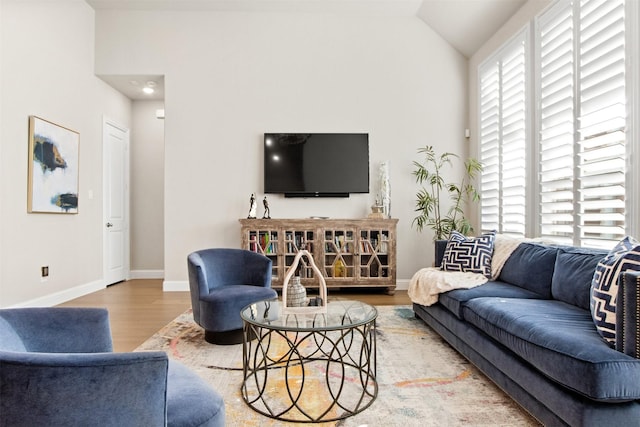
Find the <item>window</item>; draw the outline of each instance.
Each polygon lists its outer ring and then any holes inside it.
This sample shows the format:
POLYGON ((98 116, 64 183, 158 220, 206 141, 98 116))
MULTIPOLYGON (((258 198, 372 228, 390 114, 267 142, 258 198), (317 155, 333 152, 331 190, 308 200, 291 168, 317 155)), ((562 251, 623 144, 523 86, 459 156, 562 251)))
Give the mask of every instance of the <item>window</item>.
POLYGON ((527 40, 524 32, 518 35, 495 57, 481 68, 479 77, 480 83, 480 159, 484 167, 481 182, 482 195, 481 200, 481 229, 486 230, 496 230, 501 233, 517 236, 525 236, 525 224, 526 199, 525 195, 527 166, 526 161, 527 107, 526 62, 527 40))
POLYGON ((534 20, 534 44, 530 48, 524 35, 519 35, 479 67, 480 160, 486 165, 481 183, 482 230, 494 230, 522 237, 530 230, 529 234, 548 238, 560 243, 584 246, 610 248, 628 232, 629 225, 625 223, 627 194, 633 194, 627 174, 626 158, 629 151, 627 125, 628 106, 626 96, 625 17, 625 0, 583 0, 574 2, 559 1, 534 20), (533 116, 535 125, 534 132, 527 132, 528 116, 533 116), (533 64, 526 64, 526 58, 533 58, 533 64), (536 115, 527 114, 528 105, 536 115))
POLYGON ((538 19, 537 37, 539 73, 538 79, 539 153, 540 235, 565 243, 596 247, 612 247, 625 233, 625 124, 626 120, 624 4, 623 0, 585 0, 572 3, 561 2, 538 19))

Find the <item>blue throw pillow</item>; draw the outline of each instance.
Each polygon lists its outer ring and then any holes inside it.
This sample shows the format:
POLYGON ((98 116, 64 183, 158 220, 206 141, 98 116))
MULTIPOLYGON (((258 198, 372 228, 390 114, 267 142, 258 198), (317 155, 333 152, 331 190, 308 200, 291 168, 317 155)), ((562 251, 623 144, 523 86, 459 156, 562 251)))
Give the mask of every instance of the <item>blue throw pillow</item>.
POLYGON ((598 263, 592 280, 591 291, 590 309, 596 328, 601 336, 612 345, 615 345, 616 337, 616 305, 618 290, 618 280, 622 272, 626 270, 640 270, 640 243, 631 237, 627 236, 616 245, 603 260, 598 263))
POLYGON ((496 232, 494 231, 481 235, 483 236, 469 238, 456 231, 452 231, 446 247, 442 262, 441 269, 447 271, 469 272, 482 274, 490 279, 491 276, 491 263, 496 232))

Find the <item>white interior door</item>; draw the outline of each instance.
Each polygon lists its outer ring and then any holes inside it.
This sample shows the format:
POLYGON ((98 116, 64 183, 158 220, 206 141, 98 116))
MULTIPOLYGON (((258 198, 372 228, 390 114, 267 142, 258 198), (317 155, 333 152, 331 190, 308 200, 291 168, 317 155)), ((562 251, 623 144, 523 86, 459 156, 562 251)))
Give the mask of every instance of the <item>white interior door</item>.
POLYGON ((105 282, 107 286, 127 279, 129 266, 129 236, 128 217, 129 209, 128 202, 129 158, 129 131, 120 127, 106 119, 103 124, 104 178, 104 270, 105 282))

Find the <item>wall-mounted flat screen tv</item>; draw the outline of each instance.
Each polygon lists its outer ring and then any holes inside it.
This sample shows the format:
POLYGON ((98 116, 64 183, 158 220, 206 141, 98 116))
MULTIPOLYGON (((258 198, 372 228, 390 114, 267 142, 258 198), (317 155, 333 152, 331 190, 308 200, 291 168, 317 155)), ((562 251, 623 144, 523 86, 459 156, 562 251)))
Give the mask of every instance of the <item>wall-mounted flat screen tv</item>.
POLYGON ((281 193, 288 197, 348 197, 350 193, 369 193, 369 154, 368 133, 264 133, 264 193, 281 193))

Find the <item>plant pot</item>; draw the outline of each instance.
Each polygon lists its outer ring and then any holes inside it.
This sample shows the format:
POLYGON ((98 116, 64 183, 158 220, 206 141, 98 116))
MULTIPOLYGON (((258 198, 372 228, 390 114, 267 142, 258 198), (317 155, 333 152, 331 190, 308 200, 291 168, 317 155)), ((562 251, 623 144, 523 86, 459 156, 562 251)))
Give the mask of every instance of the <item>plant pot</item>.
POLYGON ((441 265, 444 254, 448 240, 435 240, 434 243, 435 251, 434 266, 436 267, 440 267, 441 265))

